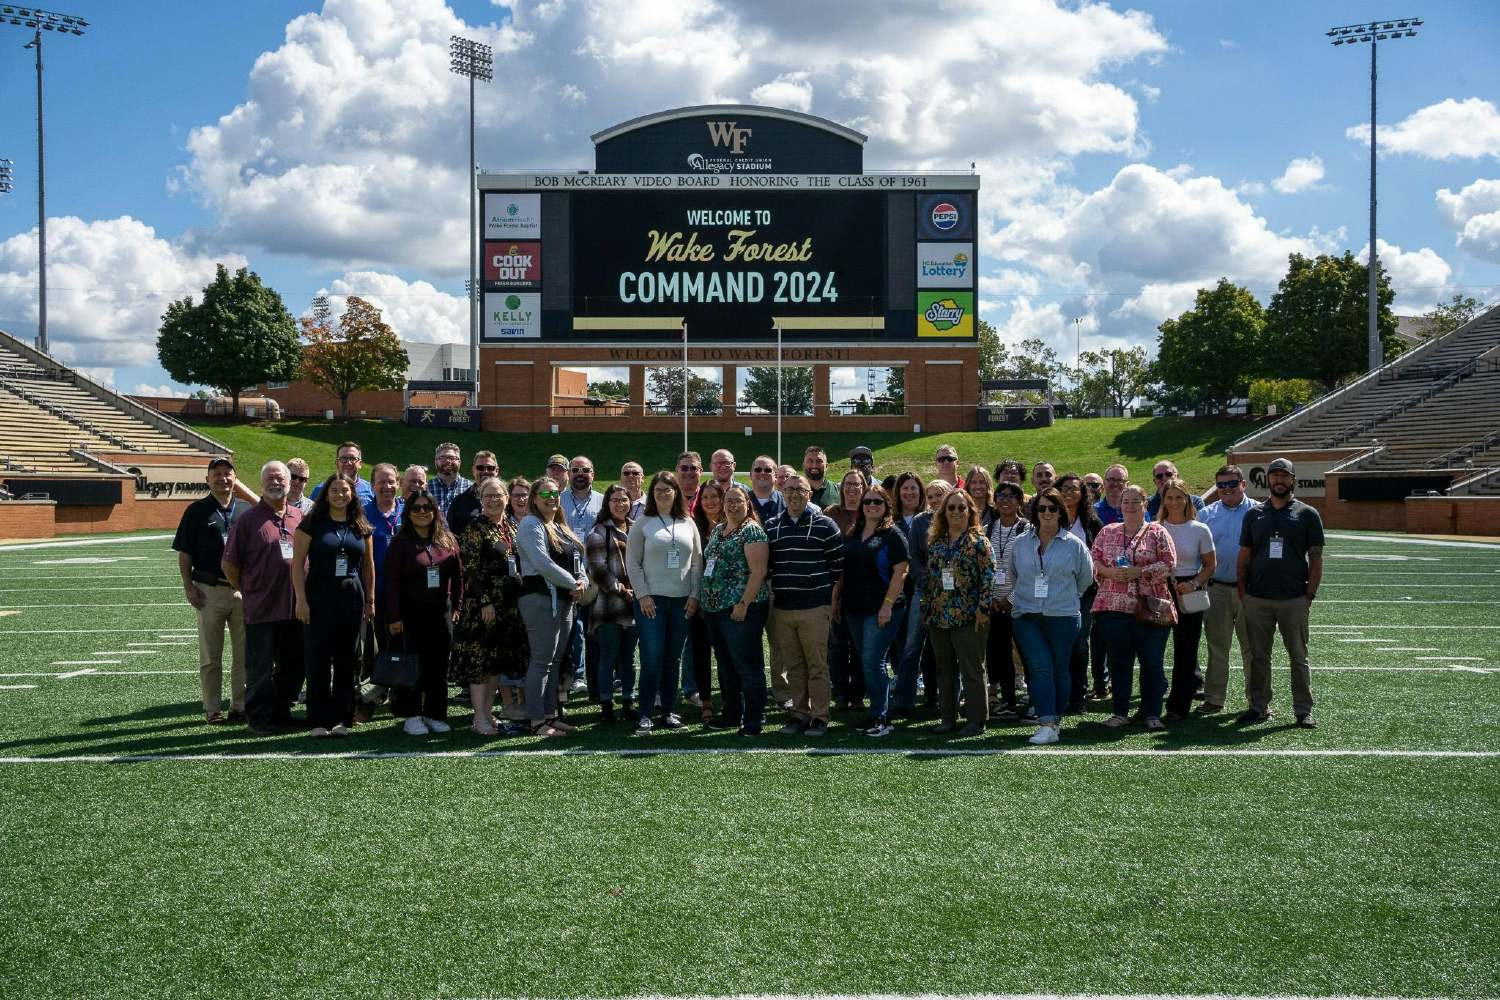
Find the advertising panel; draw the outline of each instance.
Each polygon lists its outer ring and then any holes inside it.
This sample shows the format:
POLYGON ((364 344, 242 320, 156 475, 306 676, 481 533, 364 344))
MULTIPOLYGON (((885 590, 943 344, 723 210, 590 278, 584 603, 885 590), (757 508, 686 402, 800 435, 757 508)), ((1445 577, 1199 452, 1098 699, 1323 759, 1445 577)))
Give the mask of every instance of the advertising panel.
POLYGON ((503 292, 485 292, 484 297, 484 318, 482 338, 486 342, 541 338, 541 293, 503 292))
POLYGON ((1246 494, 1255 500, 1264 500, 1270 495, 1267 470, 1271 461, 1277 457, 1287 457, 1293 461, 1296 472, 1295 494, 1302 499, 1326 497, 1326 473, 1332 467, 1348 461, 1354 452, 1333 458, 1310 459, 1302 458, 1296 452, 1278 453, 1265 452, 1239 453, 1232 456, 1233 461, 1243 469, 1247 478, 1246 494))
POLYGON ((486 241, 484 245, 483 262, 483 280, 488 288, 538 288, 541 282, 541 243, 533 241, 519 242, 495 241, 486 241))
POLYGON ((917 288, 973 288, 973 243, 917 243, 917 288))
POLYGON ((170 500, 195 499, 208 495, 209 489, 206 477, 206 468, 202 465, 130 465, 126 469, 134 478, 136 500, 170 500))
POLYGON ((972 194, 958 193, 945 193, 917 197, 917 231, 919 239, 936 240, 973 240, 975 233, 975 203, 972 194))
POLYGON ((975 337, 974 296, 973 292, 938 291, 934 292, 919 292, 917 298, 917 334, 919 338, 971 338, 975 337))
POLYGON ((512 239, 525 238, 536 239, 541 237, 541 194, 498 193, 484 195, 484 239, 512 239))
POLYGON ((813 320, 830 333, 870 330, 872 318, 882 321, 887 309, 884 198, 878 193, 661 192, 634 193, 630 197, 594 192, 573 194, 572 287, 574 323, 581 329, 608 329, 611 319, 627 330, 631 321, 685 316, 691 336, 697 331, 718 339, 765 338, 773 331, 773 318, 813 320))

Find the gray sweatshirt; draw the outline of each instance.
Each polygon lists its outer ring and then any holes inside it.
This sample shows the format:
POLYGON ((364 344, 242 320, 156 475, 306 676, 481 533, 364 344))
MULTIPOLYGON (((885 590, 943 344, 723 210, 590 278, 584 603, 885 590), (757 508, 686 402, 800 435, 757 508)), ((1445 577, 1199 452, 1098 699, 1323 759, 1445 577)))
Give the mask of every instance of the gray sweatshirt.
POLYGON ((626 566, 632 590, 638 597, 698 597, 703 566, 702 545, 696 525, 691 519, 672 520, 666 516, 644 515, 632 525, 627 537, 626 566), (676 568, 670 568, 671 552, 676 549, 676 568))

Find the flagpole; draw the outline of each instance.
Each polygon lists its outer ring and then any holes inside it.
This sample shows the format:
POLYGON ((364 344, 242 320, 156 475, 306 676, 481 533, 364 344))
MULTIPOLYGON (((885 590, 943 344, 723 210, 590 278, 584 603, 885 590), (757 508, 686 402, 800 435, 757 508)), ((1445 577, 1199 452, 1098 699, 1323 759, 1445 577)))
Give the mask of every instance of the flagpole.
POLYGON ((688 367, 688 330, 686 321, 684 318, 682 327, 684 390, 683 439, 683 452, 688 451, 688 418, 690 394, 689 386, 690 380, 690 373, 688 367))
POLYGON ((777 464, 780 465, 780 453, 782 449, 782 421, 783 403, 782 394, 783 390, 782 379, 782 337, 781 328, 778 321, 775 326, 777 341, 777 387, 776 444, 777 464))

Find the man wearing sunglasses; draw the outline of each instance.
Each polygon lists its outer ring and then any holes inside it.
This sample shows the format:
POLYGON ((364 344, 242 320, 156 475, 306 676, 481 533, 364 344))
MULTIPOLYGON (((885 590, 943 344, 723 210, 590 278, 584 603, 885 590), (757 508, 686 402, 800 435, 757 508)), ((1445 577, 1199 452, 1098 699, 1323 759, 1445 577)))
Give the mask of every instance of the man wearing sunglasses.
POLYGON ((753 460, 751 468, 751 501, 762 525, 767 523, 784 509, 785 505, 783 493, 775 487, 776 462, 771 456, 760 455, 753 460))
POLYGON ((646 501, 644 490, 644 470, 640 463, 633 461, 627 461, 621 466, 618 483, 623 486, 631 502, 629 517, 632 522, 639 520, 643 512, 646 501))
POLYGON ((495 454, 490 451, 479 451, 473 456, 471 468, 473 475, 473 485, 461 494, 452 499, 447 514, 447 520, 450 531, 457 537, 472 519, 478 515, 481 506, 478 494, 478 486, 485 480, 498 477, 501 471, 495 454))
MULTIPOLYGON (((304 516, 310 513, 314 505, 314 501, 305 495, 305 489, 310 477, 310 469, 308 463, 299 457, 290 459, 285 463, 289 473, 289 486, 286 498, 287 505, 295 507, 301 511, 304 516)), ((251 502, 259 502, 257 498, 251 502)))
POLYGON ((677 476, 684 503, 686 514, 691 515, 695 512, 700 486, 703 467, 701 456, 697 451, 686 451, 678 456, 676 464, 677 476))
MULTIPOLYGON (((1162 460, 1153 467, 1153 477, 1157 490, 1146 505, 1146 520, 1159 520, 1164 488, 1170 480, 1180 478, 1175 464, 1169 460, 1162 460)), ((1206 505, 1199 495, 1189 493, 1195 511, 1202 512, 1206 505)))
POLYGON ((938 447, 935 454, 936 478, 947 483, 952 487, 959 487, 958 466, 958 455, 955 447, 944 443, 938 447))
POLYGON ((1198 519, 1208 525, 1212 534, 1216 558, 1215 568, 1210 581, 1210 605, 1204 616, 1204 630, 1207 636, 1208 658, 1204 684, 1204 701, 1196 711, 1201 714, 1213 714, 1222 710, 1226 700, 1231 639, 1238 638, 1244 676, 1248 680, 1251 660, 1247 625, 1238 591, 1238 556, 1242 525, 1246 516, 1258 504, 1246 495, 1243 473, 1238 465, 1223 465, 1216 474, 1215 481, 1219 499, 1205 507, 1198 519))

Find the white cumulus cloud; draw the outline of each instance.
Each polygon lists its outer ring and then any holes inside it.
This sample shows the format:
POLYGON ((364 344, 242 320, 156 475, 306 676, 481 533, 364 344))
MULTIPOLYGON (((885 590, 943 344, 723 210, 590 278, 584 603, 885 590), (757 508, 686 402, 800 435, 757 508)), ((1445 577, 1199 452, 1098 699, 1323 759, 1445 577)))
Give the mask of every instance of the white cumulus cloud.
MULTIPOLYGON (((1423 247, 1414 251, 1407 251, 1380 238, 1378 242, 1380 265, 1388 275, 1396 297, 1392 307, 1397 311, 1406 314, 1420 313, 1428 310, 1450 295, 1452 290, 1448 287, 1452 274, 1452 267, 1431 248, 1423 247)), ((1367 242, 1355 255, 1361 262, 1368 262, 1369 247, 1367 242)))
POLYGON ((1288 194, 1321 189, 1320 182, 1325 174, 1324 164, 1320 157, 1315 154, 1309 157, 1295 158, 1290 161, 1281 176, 1272 181, 1272 187, 1280 193, 1288 194))
POLYGON ((467 343, 469 339, 469 315, 465 297, 440 291, 425 280, 408 281, 396 275, 369 271, 351 271, 336 279, 321 293, 327 295, 335 317, 343 314, 349 296, 358 296, 381 311, 383 319, 402 340, 433 343, 467 343))
POLYGON ((1500 264, 1500 179, 1479 179, 1456 192, 1443 188, 1435 194, 1441 215, 1457 232, 1457 247, 1476 257, 1500 264))
MULTIPOLYGON (((1493 102, 1475 97, 1459 101, 1450 98, 1418 110, 1400 122, 1379 127, 1379 152, 1411 154, 1436 159, 1500 157, 1500 109, 1493 102)), ((1346 137, 1368 145, 1370 134, 1369 122, 1346 129, 1346 137)))
MULTIPOLYGON (((156 365, 156 340, 162 315, 170 302, 188 295, 201 298, 201 289, 214 278, 216 262, 233 270, 247 264, 238 254, 211 258, 156 235, 154 228, 126 215, 115 219, 86 221, 75 217, 48 218, 48 335, 50 351, 62 360, 113 382, 113 368, 156 365)), ((37 321, 37 230, 33 229, 0 241, 0 315, 11 319, 12 333, 34 328, 37 321)))

